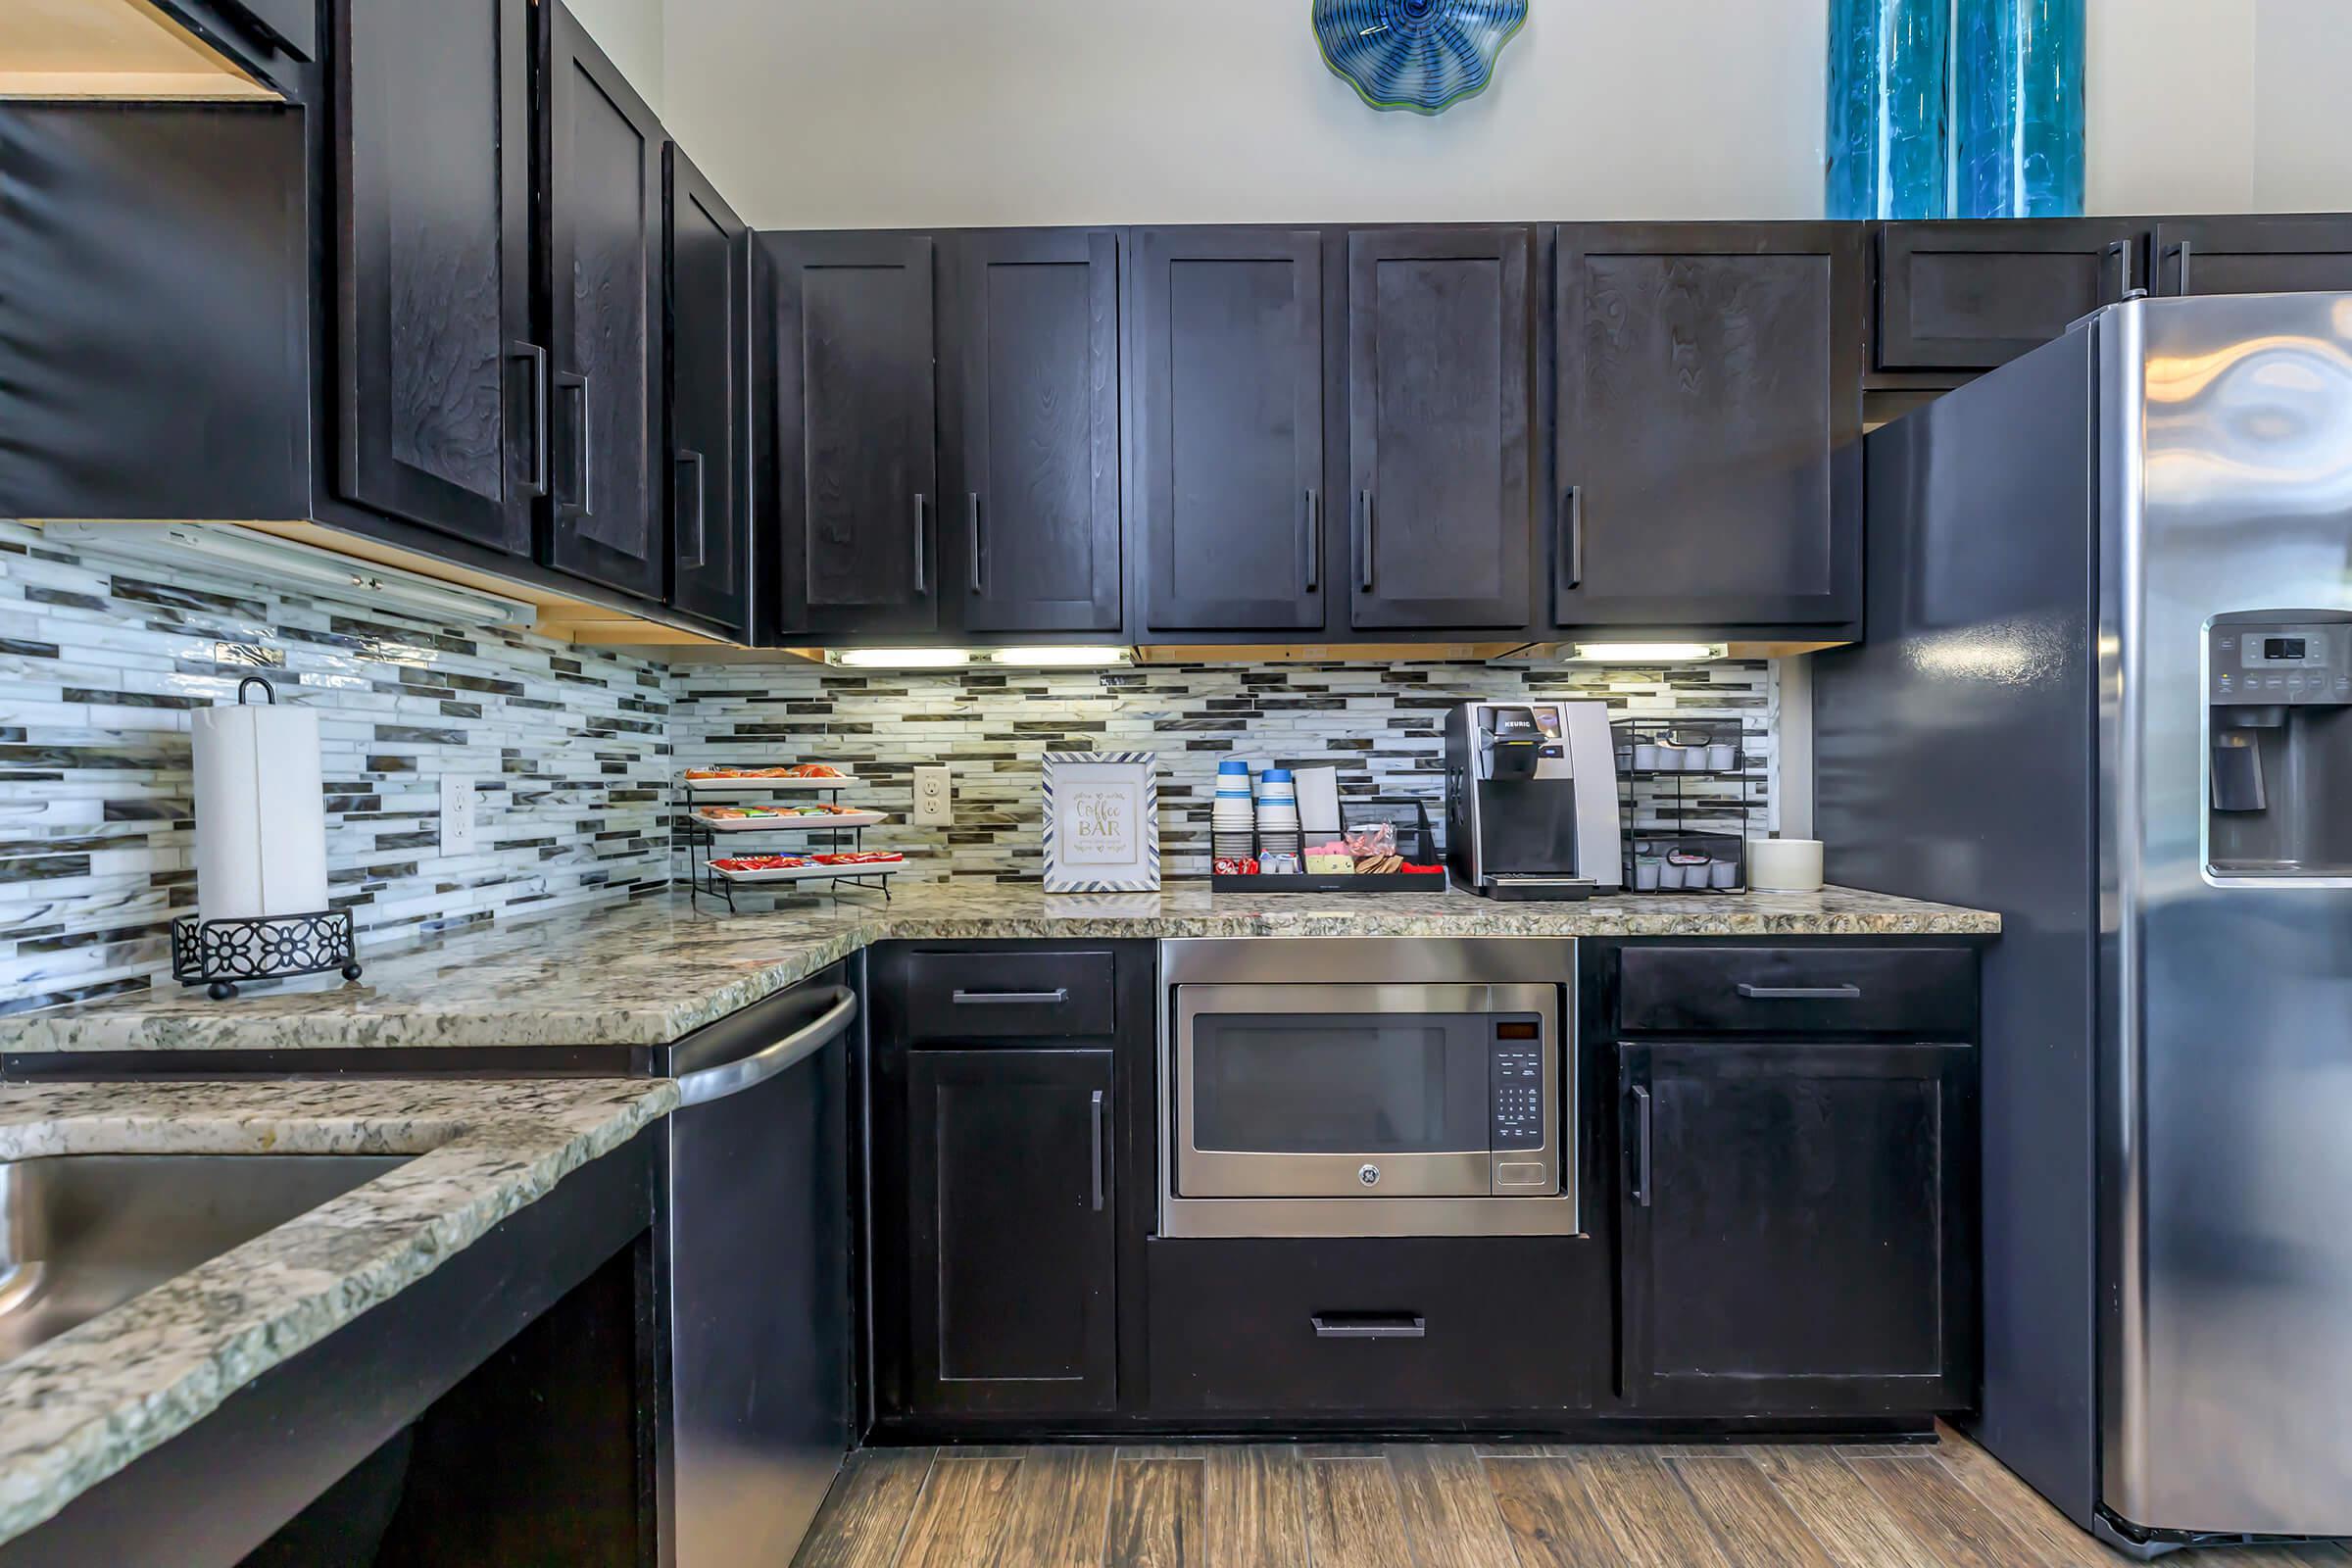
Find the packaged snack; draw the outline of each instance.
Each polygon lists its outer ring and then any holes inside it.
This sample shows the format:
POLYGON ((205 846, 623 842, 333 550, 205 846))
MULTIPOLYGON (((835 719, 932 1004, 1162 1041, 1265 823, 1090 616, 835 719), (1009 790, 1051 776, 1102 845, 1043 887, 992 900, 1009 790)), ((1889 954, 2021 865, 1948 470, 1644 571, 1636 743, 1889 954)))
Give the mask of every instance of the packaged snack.
POLYGON ((1396 853, 1396 831, 1395 822, 1379 821, 1350 826, 1345 833, 1345 848, 1357 860, 1391 857, 1396 853))

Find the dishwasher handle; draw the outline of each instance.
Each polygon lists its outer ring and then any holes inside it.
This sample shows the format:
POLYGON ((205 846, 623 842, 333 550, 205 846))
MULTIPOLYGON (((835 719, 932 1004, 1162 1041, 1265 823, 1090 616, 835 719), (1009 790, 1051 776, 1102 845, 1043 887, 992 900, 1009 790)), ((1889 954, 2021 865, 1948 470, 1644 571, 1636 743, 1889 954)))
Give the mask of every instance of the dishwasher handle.
POLYGON ((678 1079, 682 1108, 709 1102, 754 1088, 814 1054, 843 1034, 857 1016, 858 1004, 856 993, 848 987, 833 987, 826 1009, 810 1023, 742 1058, 688 1073, 678 1079))

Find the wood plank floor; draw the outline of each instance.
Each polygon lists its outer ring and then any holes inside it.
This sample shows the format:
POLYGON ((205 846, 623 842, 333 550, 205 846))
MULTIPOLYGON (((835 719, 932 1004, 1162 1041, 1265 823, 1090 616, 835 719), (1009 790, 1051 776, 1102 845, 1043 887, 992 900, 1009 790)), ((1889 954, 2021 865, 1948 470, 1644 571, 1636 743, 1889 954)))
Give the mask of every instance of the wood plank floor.
MULTIPOLYGON (((1936 1446, 1654 1446, 1219 1444, 865 1450, 852 1459, 795 1561, 796 1568, 2117 1568, 2129 1560, 2096 1544, 1970 1441, 1947 1429, 1936 1446)), ((2184 1551, 2162 1560, 2170 1568, 2352 1568, 2352 1548, 2313 1546, 2184 1551)))

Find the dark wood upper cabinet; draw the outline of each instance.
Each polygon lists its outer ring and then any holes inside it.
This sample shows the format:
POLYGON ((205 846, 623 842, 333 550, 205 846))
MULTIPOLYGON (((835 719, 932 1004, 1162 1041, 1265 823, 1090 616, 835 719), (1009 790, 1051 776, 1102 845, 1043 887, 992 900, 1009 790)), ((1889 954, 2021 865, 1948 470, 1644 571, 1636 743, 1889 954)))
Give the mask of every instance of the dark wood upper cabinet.
POLYGON ((1131 525, 1144 633, 1320 629, 1324 626, 1325 353, 1321 233, 1315 229, 1174 228, 1138 230, 1133 238, 1131 525))
POLYGON ((2145 285, 2135 225, 2121 219, 1895 222, 1881 230, 1876 367, 1883 370, 1987 370, 2055 338, 2080 318, 2145 285))
POLYGON ((673 143, 666 149, 668 334, 671 359, 668 469, 672 550, 671 604, 740 634, 748 627, 750 544, 749 236, 745 225, 673 143))
POLYGON ((1691 628, 1852 624, 1859 619, 1862 517, 1861 415, 1865 300, 1863 225, 1830 223, 1562 225, 1556 240, 1556 494, 1552 497, 1554 614, 1558 624, 1691 628))
POLYGON ((1638 1409, 1815 1415, 1949 1410, 1968 1406, 1974 1395, 1974 1047, 1956 1044, 1774 1044, 1717 1041, 1620 1046, 1623 1395, 1638 1409))
POLYGON ((1446 227, 1351 231, 1347 247, 1350 624, 1355 628, 1514 628, 1530 619, 1532 363, 1536 338, 1529 283, 1533 236, 1523 227, 1446 227))
POLYGON ((934 244, 928 236, 884 232, 792 233, 760 235, 773 286, 774 531, 780 631, 881 635, 934 630, 939 623, 932 556, 933 515, 939 499, 934 334, 934 244))
POLYGON ((2352 215, 2284 215, 2157 219, 2150 226, 2152 292, 2165 296, 2352 290, 2352 215))
POLYGON ((950 381, 941 416, 948 498, 939 526, 941 564, 963 630, 1116 633, 1120 630, 1118 236, 1114 231, 1009 230, 961 233, 947 244, 939 361, 950 381))
POLYGON ((547 187, 553 372, 552 566, 607 586, 655 599, 665 595, 668 564, 666 448, 663 432, 664 318, 662 128, 650 110, 567 10, 553 2, 546 7, 550 44, 547 187))
POLYGON ((1111 1191, 1113 1056, 1109 1050, 944 1049, 906 1053, 909 1329, 911 1353, 906 1405, 915 1413, 1078 1413, 1110 1409, 1116 1395, 1116 1205, 1111 1191))
POLYGON ((344 497, 384 514, 509 554, 527 557, 533 547, 532 501, 546 486, 547 358, 530 328, 531 8, 527 0, 415 0, 398 6, 342 0, 333 9, 336 129, 337 490, 344 497))

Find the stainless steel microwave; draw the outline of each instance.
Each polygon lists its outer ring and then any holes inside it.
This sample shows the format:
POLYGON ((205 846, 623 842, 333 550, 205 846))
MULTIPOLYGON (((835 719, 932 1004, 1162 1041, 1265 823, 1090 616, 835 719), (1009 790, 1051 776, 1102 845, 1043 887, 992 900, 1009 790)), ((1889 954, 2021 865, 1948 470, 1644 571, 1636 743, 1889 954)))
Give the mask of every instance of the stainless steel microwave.
POLYGON ((1575 943, 1559 939, 1264 938, 1172 940, 1162 944, 1161 1234, 1173 1236, 1336 1236, 1576 1234, 1578 1226, 1573 1009, 1575 943))

